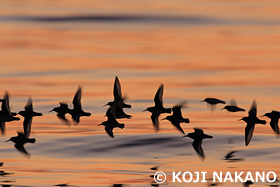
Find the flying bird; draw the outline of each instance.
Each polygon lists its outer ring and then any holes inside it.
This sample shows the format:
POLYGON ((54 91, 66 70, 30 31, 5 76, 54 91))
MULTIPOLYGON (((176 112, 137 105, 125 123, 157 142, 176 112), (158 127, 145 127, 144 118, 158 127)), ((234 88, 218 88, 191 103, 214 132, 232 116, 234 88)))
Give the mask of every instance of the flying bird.
POLYGON ((40 113, 34 112, 33 107, 31 96, 28 100, 24 111, 19 111, 21 112, 17 113, 24 117, 23 128, 24 126, 24 135, 27 137, 29 137, 31 130, 31 126, 32 120, 34 116, 42 116, 42 113, 40 113))
POLYGON ((53 108, 51 111, 48 112, 56 111, 55 112, 57 113, 57 117, 62 120, 67 124, 70 122, 66 119, 65 115, 69 112, 68 111, 69 109, 67 103, 64 103, 60 102, 60 106, 58 107, 53 108))
POLYGON ((163 101, 162 99, 163 95, 163 91, 164 87, 163 84, 161 84, 157 91, 155 96, 154 98, 155 106, 151 107, 149 107, 145 110, 143 111, 148 111, 152 113, 151 118, 156 131, 157 133, 159 130, 159 122, 158 118, 160 114, 165 113, 171 113, 171 108, 164 108, 163 105, 163 101))
POLYGON ((271 127, 276 134, 278 134, 278 138, 279 136, 279 128, 278 123, 280 116, 280 112, 278 111, 272 111, 272 112, 264 114, 263 116, 265 116, 271 119, 270 124, 271 127))
POLYGON ((24 147, 24 144, 29 143, 35 143, 36 140, 33 138, 28 138, 22 133, 18 132, 18 136, 10 138, 10 139, 5 142, 11 141, 15 143, 14 147, 20 152, 28 156, 30 156, 30 152, 29 154, 24 147))
POLYGON ((83 116, 91 116, 91 113, 85 112, 82 110, 81 99, 81 87, 79 86, 74 97, 72 102, 74 107, 73 109, 68 109, 68 113, 71 115, 73 120, 78 124, 80 121, 80 117, 83 116))
POLYGON ((255 126, 255 124, 261 124, 265 125, 266 123, 266 121, 265 120, 261 120, 258 118, 257 117, 257 105, 255 100, 254 100, 249 111, 249 115, 247 117, 243 117, 243 118, 239 120, 242 120, 247 123, 247 125, 245 129, 245 142, 246 146, 248 146, 252 138, 255 126))
POLYGON ((216 107, 217 104, 227 104, 225 102, 219 99, 213 98, 206 98, 202 101, 200 102, 206 102, 209 107, 210 104, 211 110, 212 111, 214 111, 216 107))
POLYGON ((114 97, 114 101, 110 102, 109 102, 105 105, 104 106, 108 105, 112 107, 113 105, 113 103, 117 103, 119 104, 121 108, 131 108, 132 106, 128 104, 124 103, 125 98, 123 97, 122 96, 121 89, 121 85, 119 80, 117 76, 115 78, 113 93, 114 97))
POLYGON ((10 111, 9 100, 9 96, 8 92, 5 92, 4 97, 1 101, 2 101, 0 115, 0 128, 3 136, 4 133, 5 135, 5 123, 8 122, 13 121, 17 121, 21 119, 17 117, 13 117, 18 113, 14 113, 10 111))
POLYGON ((195 131, 193 133, 189 133, 186 135, 182 137, 188 137, 194 140, 192 144, 193 147, 198 155, 203 159, 205 158, 204 152, 201 145, 202 145, 202 143, 203 139, 210 138, 210 139, 214 137, 206 134, 205 135, 202 129, 194 128, 195 131))
POLYGON ((184 105, 186 102, 187 101, 183 102, 172 107, 172 110, 173 114, 169 116, 168 116, 162 120, 164 120, 165 119, 171 122, 178 130, 184 134, 185 134, 183 130, 180 125, 180 123, 185 122, 183 123, 188 123, 190 122, 188 118, 183 118, 181 110, 184 105))
POLYGON ((119 123, 116 119, 114 112, 114 111, 111 106, 107 111, 106 113, 107 119, 108 117, 107 121, 105 121, 98 125, 98 126, 102 125, 105 126, 105 130, 110 137, 114 138, 113 129, 117 127, 123 129, 125 125, 123 123, 119 123))
POLYGON ((114 101, 110 102, 109 102, 105 105, 104 106, 108 105, 112 107, 114 104, 114 112, 117 119, 125 118, 130 119, 131 117, 131 115, 126 114, 123 110, 123 108, 131 108, 131 105, 124 103, 125 98, 123 97, 122 96, 121 89, 121 85, 119 80, 117 76, 115 78, 113 93, 114 97, 114 101))
POLYGON ((245 109, 238 107, 235 100, 233 98, 231 101, 231 104, 224 107, 223 109, 225 109, 230 112, 231 112, 245 111, 245 109))

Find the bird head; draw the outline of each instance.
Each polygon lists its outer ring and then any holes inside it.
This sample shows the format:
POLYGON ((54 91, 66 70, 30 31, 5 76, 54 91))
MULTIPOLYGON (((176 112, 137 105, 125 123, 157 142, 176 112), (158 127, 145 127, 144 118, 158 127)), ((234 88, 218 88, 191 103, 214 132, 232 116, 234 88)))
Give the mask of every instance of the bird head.
POLYGON ((244 117, 238 120, 239 121, 243 120, 243 121, 247 122, 248 117, 244 117))
POLYGON ((148 108, 143 111, 143 112, 147 111, 152 112, 153 111, 153 107, 148 107, 148 108))

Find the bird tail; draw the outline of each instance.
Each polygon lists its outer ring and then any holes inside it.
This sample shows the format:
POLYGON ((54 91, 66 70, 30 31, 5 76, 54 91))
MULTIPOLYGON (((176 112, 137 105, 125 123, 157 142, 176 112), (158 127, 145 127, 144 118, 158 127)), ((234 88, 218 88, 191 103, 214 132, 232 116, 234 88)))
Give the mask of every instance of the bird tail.
POLYGON ((28 142, 31 143, 35 143, 36 141, 36 139, 34 138, 30 139, 28 139, 28 142))

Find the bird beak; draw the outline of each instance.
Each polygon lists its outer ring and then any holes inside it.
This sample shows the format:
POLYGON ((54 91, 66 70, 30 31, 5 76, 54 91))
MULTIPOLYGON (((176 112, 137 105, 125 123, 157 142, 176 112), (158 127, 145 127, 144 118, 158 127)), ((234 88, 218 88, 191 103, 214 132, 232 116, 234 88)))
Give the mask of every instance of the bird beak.
POLYGON ((142 111, 144 112, 148 110, 146 109, 144 110, 142 111))
POLYGON ((167 118, 163 118, 162 120, 161 118, 161 121, 164 120, 168 119, 167 118))
POLYGON ((10 141, 12 140, 8 140, 6 141, 5 142, 5 143, 10 141))
POLYGON ((103 105, 103 107, 108 106, 108 104, 104 104, 106 105, 103 105))
POLYGON ((266 115, 263 115, 260 117, 264 117, 266 115))
POLYGON ((203 99, 201 102, 205 102, 203 99))
POLYGON ((53 109, 48 112, 50 112, 55 111, 53 109))
POLYGON ((185 135, 180 138, 188 137, 187 136, 187 135, 185 135))
POLYGON ((240 119, 236 121, 241 121, 243 119, 240 119))

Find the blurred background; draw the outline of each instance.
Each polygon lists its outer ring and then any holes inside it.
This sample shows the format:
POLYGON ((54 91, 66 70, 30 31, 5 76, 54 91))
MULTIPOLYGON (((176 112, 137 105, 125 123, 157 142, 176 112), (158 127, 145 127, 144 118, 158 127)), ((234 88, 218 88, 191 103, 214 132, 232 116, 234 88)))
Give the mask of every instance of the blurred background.
MULTIPOLYGON (((58 184, 66 184, 80 186, 109 186, 115 184, 126 184, 130 186, 149 186, 152 179, 148 176, 155 173, 148 168, 158 165, 164 172, 192 170, 197 171, 201 170, 211 172, 219 167, 222 171, 243 170, 245 165, 249 171, 270 170, 278 172, 279 142, 268 124, 264 126, 258 125, 255 130, 255 134, 249 147, 244 148, 244 129, 246 124, 237 120, 247 115, 247 112, 230 114, 218 107, 213 113, 202 100, 207 97, 216 97, 229 103, 231 98, 235 98, 239 106, 248 110, 254 98, 258 104, 258 114, 262 115, 272 109, 279 110, 280 90, 279 72, 280 62, 280 6, 279 1, 241 0, 195 0, 148 0, 108 0, 104 1, 86 0, 0 0, 0 94, 7 90, 11 96, 10 100, 11 110, 17 112, 23 109, 28 97, 32 97, 35 111, 42 112, 44 116, 33 119, 32 135, 38 141, 33 145, 25 145, 31 155, 29 159, 17 152, 11 143, 1 143, 1 159, 4 163, 4 170, 14 173, 8 177, 0 177, 3 184, 26 186, 52 186, 58 184), (191 145, 192 139, 182 139, 178 131, 167 121, 161 121, 161 131, 155 135, 149 114, 141 111, 152 105, 155 93, 161 83, 164 84, 164 106, 170 107, 183 100, 188 100, 188 108, 183 109, 183 116, 190 118, 191 123, 182 125, 186 133, 192 132, 194 127, 204 128, 205 133, 213 135, 215 139, 204 141, 204 146, 207 159, 203 162, 198 158, 191 145), (102 106, 113 99, 113 85, 115 76, 119 77, 123 92, 132 108, 125 111, 133 116, 131 120, 119 120, 127 125, 124 129, 115 129, 115 139, 110 138, 105 132, 103 127, 97 125, 106 120, 104 116, 107 108, 102 106), (93 113, 92 117, 82 117, 79 126, 67 126, 57 119, 56 114, 48 112, 62 101, 70 105, 78 85, 82 86, 82 102, 84 110, 93 113), (239 156, 245 159, 241 162, 228 163, 222 160, 224 155, 230 150, 241 150, 239 156)), ((6 135, 1 137, 0 143, 22 131, 22 120, 8 123, 6 135)), ((170 180, 169 186, 185 186, 185 184, 172 184, 170 180)), ((242 186, 234 183, 226 186, 242 186)), ((254 184, 261 187, 269 184, 254 184)), ((200 186, 209 184, 192 184, 200 186)))

